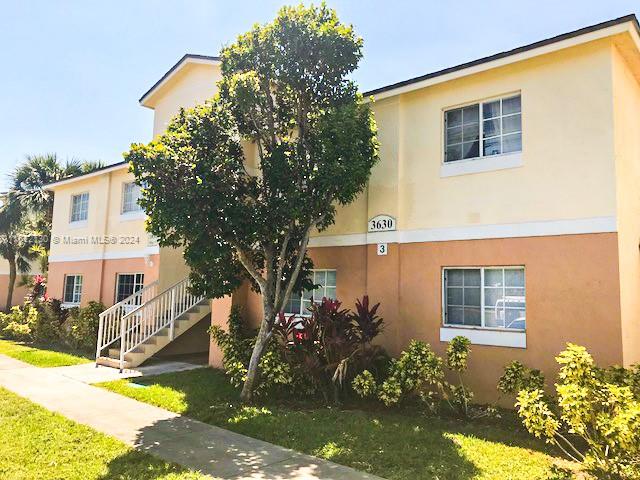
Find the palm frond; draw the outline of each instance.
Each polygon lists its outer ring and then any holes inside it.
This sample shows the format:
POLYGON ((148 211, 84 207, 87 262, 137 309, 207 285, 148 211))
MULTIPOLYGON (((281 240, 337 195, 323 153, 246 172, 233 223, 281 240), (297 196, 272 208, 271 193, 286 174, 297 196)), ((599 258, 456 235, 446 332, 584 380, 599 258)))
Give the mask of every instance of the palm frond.
POLYGON ((18 271, 22 274, 26 274, 30 272, 31 270, 31 266, 30 262, 24 257, 20 256, 16 258, 16 266, 18 271))

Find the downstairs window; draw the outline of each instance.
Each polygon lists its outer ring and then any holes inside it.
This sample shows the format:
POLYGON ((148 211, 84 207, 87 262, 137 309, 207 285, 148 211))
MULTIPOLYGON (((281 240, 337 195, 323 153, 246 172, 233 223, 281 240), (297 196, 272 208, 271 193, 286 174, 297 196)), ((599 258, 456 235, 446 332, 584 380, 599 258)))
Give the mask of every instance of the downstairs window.
POLYGON ((289 301, 285 303, 284 311, 285 315, 309 315, 308 310, 312 303, 320 303, 323 297, 334 299, 336 298, 336 270, 319 269, 313 271, 313 283, 318 286, 313 290, 306 290, 300 293, 292 293, 289 301))
POLYGON ((460 326, 492 329, 525 330, 526 322, 525 267, 502 267, 460 268, 443 268, 443 314, 445 326, 460 326))
POLYGON ((144 274, 140 273, 117 274, 116 293, 116 303, 120 302, 143 288, 144 280, 144 274))
POLYGON ((70 275, 66 275, 64 284, 63 301, 65 304, 74 305, 79 305, 81 300, 83 279, 82 275, 76 275, 72 274, 70 275))

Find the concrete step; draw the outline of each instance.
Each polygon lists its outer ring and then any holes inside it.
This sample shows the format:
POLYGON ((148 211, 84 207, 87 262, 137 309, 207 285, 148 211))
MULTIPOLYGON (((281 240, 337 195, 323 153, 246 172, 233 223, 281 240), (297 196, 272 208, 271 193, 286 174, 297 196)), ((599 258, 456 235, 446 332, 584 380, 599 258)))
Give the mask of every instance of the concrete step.
MULTIPOLYGON (((119 359, 101 356, 96 360, 96 364, 113 368, 120 368, 120 364, 119 359)), ((131 368, 131 364, 125 358, 124 367, 125 368, 131 368)))

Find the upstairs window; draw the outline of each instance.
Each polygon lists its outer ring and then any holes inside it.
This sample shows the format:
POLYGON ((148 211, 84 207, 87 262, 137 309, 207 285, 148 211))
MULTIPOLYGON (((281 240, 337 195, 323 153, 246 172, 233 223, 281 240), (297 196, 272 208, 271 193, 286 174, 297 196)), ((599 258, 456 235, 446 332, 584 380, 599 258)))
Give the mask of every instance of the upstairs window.
POLYGON ((82 275, 77 275, 73 274, 71 275, 66 275, 65 277, 63 297, 63 303, 71 305, 79 305, 81 300, 83 279, 82 275))
POLYGON ((470 105, 445 111, 444 119, 445 125, 445 152, 444 159, 445 163, 467 159, 471 159, 518 152, 522 151, 521 100, 520 94, 470 105))
POLYGON ((125 214, 133 212, 138 212, 142 210, 141 206, 139 204, 139 200, 141 196, 141 187, 134 182, 133 182, 123 184, 122 209, 121 213, 125 214))
POLYGON ((289 301, 285 304, 284 311, 286 315, 309 315, 308 308, 314 303, 320 303, 323 297, 331 299, 336 299, 336 270, 313 270, 313 283, 318 287, 313 290, 306 290, 302 292, 292 293, 289 301))
POLYGON ((88 210, 89 194, 90 193, 86 192, 78 195, 73 195, 71 199, 71 205, 70 222, 75 222, 86 221, 88 217, 88 210))

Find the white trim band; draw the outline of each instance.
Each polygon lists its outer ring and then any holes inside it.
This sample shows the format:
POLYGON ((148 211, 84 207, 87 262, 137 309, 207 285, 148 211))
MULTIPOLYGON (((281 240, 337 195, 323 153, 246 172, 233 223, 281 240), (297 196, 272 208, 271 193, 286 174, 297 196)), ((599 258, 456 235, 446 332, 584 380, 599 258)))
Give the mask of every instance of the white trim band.
POLYGON ((513 154, 507 154, 492 156, 488 156, 465 160, 460 160, 442 164, 440 170, 440 177, 442 178, 501 170, 517 168, 524 165, 521 152, 513 154))
POLYGON ((463 336, 469 339, 472 344, 477 345, 497 346, 504 347, 519 348, 526 349, 526 332, 518 331, 504 331, 474 328, 454 327, 440 327, 440 341, 446 342, 450 341, 457 336, 463 336))
POLYGON ((316 236, 310 239, 309 247, 324 247, 351 246, 382 243, 409 243, 506 238, 567 235, 574 234, 607 233, 617 232, 616 216, 604 216, 569 220, 559 220, 489 225, 473 225, 461 227, 449 227, 356 234, 316 236))
POLYGON ((147 216, 144 210, 137 210, 139 211, 135 211, 123 213, 120 214, 120 221, 123 222, 142 220, 146 220, 147 216))
POLYGON ((147 257, 151 255, 159 254, 159 246, 149 246, 142 250, 137 250, 117 252, 102 252, 82 254, 69 254, 51 255, 49 258, 49 263, 79 261, 102 260, 115 260, 120 259, 143 258, 147 257))

